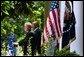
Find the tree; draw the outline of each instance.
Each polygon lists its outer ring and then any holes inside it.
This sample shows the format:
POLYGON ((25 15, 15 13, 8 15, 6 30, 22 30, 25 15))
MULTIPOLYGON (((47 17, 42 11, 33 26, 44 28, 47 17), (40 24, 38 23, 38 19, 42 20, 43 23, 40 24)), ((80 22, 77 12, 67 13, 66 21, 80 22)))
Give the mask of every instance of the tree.
POLYGON ((36 20, 39 22, 39 26, 42 30, 43 29, 43 25, 44 21, 43 22, 44 18, 44 14, 43 16, 44 10, 44 2, 42 1, 1 1, 1 29, 2 43, 2 49, 1 47, 2 51, 7 51, 7 37, 10 32, 14 32, 16 34, 17 42, 18 42, 22 39, 23 39, 25 35, 24 36, 23 26, 25 22, 32 22, 36 20), (4 47, 6 48, 3 48, 4 47))

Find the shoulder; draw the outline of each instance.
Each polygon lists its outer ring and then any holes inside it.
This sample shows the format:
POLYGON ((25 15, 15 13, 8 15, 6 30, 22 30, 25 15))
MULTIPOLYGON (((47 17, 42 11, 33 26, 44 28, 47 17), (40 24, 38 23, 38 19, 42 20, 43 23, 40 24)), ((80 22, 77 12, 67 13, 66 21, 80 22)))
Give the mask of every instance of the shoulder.
POLYGON ((33 31, 36 32, 41 32, 41 29, 39 28, 37 28, 33 31))
POLYGON ((29 31, 26 35, 33 35, 34 34, 33 31, 29 31))
POLYGON ((41 29, 40 28, 36 28, 36 30, 40 30, 41 32, 41 29))

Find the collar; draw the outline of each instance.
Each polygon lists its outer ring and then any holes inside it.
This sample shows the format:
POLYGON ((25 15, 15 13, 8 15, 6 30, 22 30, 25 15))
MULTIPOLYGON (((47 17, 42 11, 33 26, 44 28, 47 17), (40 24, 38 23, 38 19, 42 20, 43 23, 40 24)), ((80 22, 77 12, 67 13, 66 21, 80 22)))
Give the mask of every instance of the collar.
POLYGON ((38 29, 38 27, 34 29, 34 32, 37 28, 38 29))

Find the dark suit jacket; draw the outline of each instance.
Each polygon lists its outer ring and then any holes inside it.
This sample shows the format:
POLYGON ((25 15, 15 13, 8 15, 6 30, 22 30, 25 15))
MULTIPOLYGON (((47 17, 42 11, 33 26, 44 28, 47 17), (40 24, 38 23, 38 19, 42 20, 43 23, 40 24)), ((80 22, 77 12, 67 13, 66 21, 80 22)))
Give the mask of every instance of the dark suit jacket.
POLYGON ((40 29, 37 27, 34 31, 34 36, 35 42, 35 46, 39 47, 41 44, 41 29, 40 29))
POLYGON ((33 37, 33 32, 29 31, 28 33, 27 31, 26 37, 19 42, 20 47, 21 46, 23 46, 26 45, 24 46, 28 45, 29 39, 32 35, 33 37))

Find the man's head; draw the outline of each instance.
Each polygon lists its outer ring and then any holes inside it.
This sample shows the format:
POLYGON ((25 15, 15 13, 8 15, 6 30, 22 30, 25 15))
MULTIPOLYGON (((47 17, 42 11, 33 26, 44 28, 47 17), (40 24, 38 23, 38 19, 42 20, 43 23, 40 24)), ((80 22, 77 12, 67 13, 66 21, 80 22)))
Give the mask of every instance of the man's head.
POLYGON ((31 30, 32 26, 33 25, 29 22, 28 22, 24 24, 24 31, 26 32, 30 30, 31 30))
POLYGON ((37 21, 33 21, 35 22, 32 22, 32 26, 34 29, 38 27, 39 27, 39 23, 37 21))

